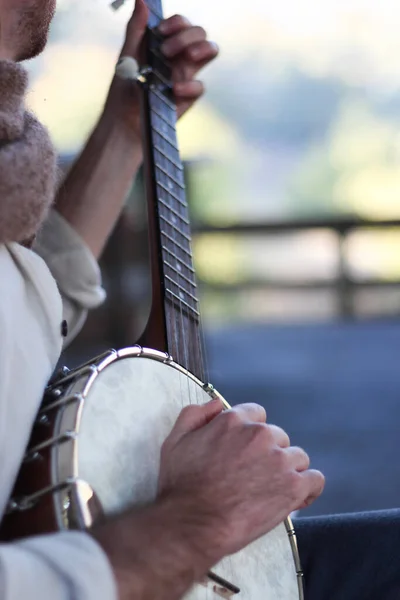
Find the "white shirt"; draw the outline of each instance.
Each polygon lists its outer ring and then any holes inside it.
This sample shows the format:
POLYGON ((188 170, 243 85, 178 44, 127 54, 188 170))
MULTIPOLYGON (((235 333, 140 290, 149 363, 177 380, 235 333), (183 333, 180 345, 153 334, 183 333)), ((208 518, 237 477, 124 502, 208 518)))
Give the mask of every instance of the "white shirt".
MULTIPOLYGON (((0 517, 2 516, 13 486, 29 437, 32 424, 40 405, 44 388, 58 361, 62 347, 61 323, 64 318, 68 321, 69 329, 68 341, 76 335, 83 323, 88 310, 100 304, 105 296, 97 263, 78 235, 57 212, 52 211, 32 251, 14 243, 0 246, 0 273, 1 279, 0 312, 0 517)), ((89 534, 82 532, 61 532, 45 536, 35 537, 9 544, 0 544, 0 600, 116 600, 117 594, 113 573, 105 553, 89 534)))

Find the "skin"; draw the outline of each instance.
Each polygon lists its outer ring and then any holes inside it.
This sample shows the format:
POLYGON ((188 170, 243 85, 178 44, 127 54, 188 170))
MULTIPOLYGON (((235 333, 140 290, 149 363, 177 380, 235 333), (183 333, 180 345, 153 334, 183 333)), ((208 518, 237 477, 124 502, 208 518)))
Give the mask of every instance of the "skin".
MULTIPOLYGON (((114 572, 120 600, 177 600, 219 560, 243 547, 272 529, 294 510, 310 504, 323 492, 324 478, 320 472, 310 469, 309 457, 302 449, 291 446, 287 434, 280 428, 267 423, 264 408, 248 403, 225 412, 219 399, 202 406, 188 406, 183 410, 162 449, 158 494, 154 503, 146 507, 131 510, 95 525, 90 533, 105 550, 114 572)), ((85 148, 58 194, 56 207, 77 231, 95 255, 99 256, 121 210, 129 187, 142 160, 138 91, 134 84, 114 79, 102 115, 85 148)), ((204 92, 203 84, 195 79, 200 69, 214 59, 218 52, 216 45, 208 41, 203 29, 177 15, 163 22, 160 29, 165 36, 163 51, 172 63, 174 87, 179 116, 186 112, 204 92)), ((35 56, 45 45, 54 4, 46 0, 0 0, 0 59, 21 60, 35 56)), ((136 7, 128 26, 121 54, 137 56, 147 20, 147 10, 142 0, 137 0, 136 7)))
POLYGON ((48 36, 49 29, 55 10, 55 0, 0 0, 0 58, 16 61, 20 61, 32 58, 42 52, 46 45, 48 36))
MULTIPOLYGON (((138 87, 132 83, 114 78, 100 119, 84 149, 61 188, 56 199, 56 208, 79 234, 95 256, 99 257, 121 212, 129 189, 142 161, 142 147, 138 87)), ((175 15, 162 23, 160 30, 166 39, 162 48, 171 63, 178 117, 182 116, 204 94, 204 84, 196 78, 200 70, 218 56, 217 44, 208 40, 204 29, 191 24, 185 17, 175 15)), ((121 55, 138 57, 148 18, 148 12, 143 0, 138 0, 127 27, 121 55)))
POLYGON ((216 400, 202 406, 188 406, 182 412, 162 449, 158 497, 154 504, 139 511, 133 511, 110 522, 95 527, 92 533, 107 553, 115 572, 120 600, 140 599, 145 600, 176 600, 182 597, 194 582, 202 578, 220 559, 237 551, 271 530, 297 508, 309 504, 322 493, 325 477, 318 471, 309 469, 309 457, 302 449, 290 446, 290 440, 283 430, 267 423, 264 408, 254 404, 241 405, 225 412, 220 401, 216 400))

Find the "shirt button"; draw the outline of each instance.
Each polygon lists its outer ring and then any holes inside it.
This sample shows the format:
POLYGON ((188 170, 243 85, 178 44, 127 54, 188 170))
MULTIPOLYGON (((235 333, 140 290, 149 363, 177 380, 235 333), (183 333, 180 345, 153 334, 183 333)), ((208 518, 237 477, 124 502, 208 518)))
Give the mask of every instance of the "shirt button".
POLYGON ((68 333, 68 324, 66 320, 63 320, 61 324, 61 334, 63 338, 67 337, 68 333))

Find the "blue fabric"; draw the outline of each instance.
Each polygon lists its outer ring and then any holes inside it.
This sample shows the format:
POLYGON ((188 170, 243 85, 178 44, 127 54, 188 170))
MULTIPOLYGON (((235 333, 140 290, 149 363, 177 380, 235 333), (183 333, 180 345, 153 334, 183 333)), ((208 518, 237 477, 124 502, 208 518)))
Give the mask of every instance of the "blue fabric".
POLYGON ((305 576, 305 600, 400 600, 400 510, 393 510, 348 514, 312 518, 296 519, 294 524, 297 535, 302 566, 305 576))

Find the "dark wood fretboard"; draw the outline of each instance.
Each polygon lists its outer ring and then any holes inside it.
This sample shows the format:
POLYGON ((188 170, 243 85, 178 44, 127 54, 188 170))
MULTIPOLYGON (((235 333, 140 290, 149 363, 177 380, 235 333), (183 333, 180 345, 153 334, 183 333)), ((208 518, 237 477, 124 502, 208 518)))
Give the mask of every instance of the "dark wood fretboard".
POLYGON ((206 378, 204 363, 196 282, 192 256, 190 223, 185 188, 184 171, 178 148, 176 129, 176 107, 171 90, 171 67, 159 50, 163 39, 157 32, 157 26, 162 18, 162 8, 160 0, 146 0, 150 10, 149 29, 147 34, 145 64, 152 69, 143 92, 145 155, 146 186, 149 205, 149 223, 153 278, 153 303, 147 335, 151 337, 152 345, 169 352, 178 362, 202 380, 206 378))

